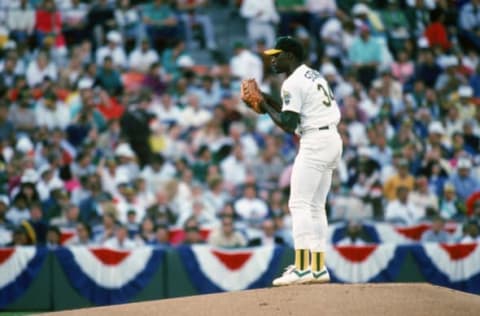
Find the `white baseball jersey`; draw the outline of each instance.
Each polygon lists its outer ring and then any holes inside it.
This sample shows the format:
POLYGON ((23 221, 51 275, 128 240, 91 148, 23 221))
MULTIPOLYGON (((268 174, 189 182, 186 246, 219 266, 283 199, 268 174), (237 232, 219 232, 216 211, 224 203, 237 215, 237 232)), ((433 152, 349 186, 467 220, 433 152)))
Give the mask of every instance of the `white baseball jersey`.
POLYGON ((319 72, 303 64, 302 64, 283 82, 281 90, 282 102, 282 111, 290 111, 299 113, 300 117, 300 123, 296 131, 299 134, 307 130, 314 129, 325 126, 339 123, 341 115, 333 94, 327 82, 319 72))

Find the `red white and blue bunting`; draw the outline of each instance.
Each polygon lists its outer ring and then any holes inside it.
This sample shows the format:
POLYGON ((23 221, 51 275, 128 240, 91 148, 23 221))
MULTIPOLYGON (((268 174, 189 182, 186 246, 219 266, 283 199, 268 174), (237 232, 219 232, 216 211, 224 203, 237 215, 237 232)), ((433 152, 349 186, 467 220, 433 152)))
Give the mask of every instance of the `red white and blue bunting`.
POLYGON ((89 248, 81 246, 73 246, 66 248, 60 248, 55 251, 58 260, 71 285, 84 297, 96 305, 101 305, 123 303, 128 302, 146 286, 153 276, 163 265, 165 250, 162 248, 155 248, 148 246, 126 251, 122 250, 116 250, 105 248, 89 248))
POLYGON ((330 247, 327 251, 327 265, 333 282, 355 283, 378 282, 390 282, 395 280, 398 274, 401 264, 403 263, 406 252, 405 247, 391 244, 383 244, 379 245, 353 246, 346 246, 330 247))
MULTIPOLYGON (((372 222, 365 222, 363 226, 365 232, 370 238, 372 243, 392 243, 399 244, 418 243, 421 239, 422 234, 426 231, 431 228, 432 224, 430 223, 422 223, 409 226, 393 225, 388 223, 372 222)), ((333 244, 338 243, 341 239, 345 237, 346 227, 346 223, 336 223, 329 226, 330 238, 328 239, 333 244)), ((455 223, 447 223, 445 227, 446 231, 453 236, 462 226, 455 223)))
POLYGON ((181 246, 177 248, 179 254, 189 277, 195 288, 202 294, 226 291, 232 291, 249 289, 270 286, 272 280, 278 272, 280 261, 284 248, 282 247, 265 246, 238 250, 216 248, 206 245, 196 245, 192 246, 181 246))
POLYGON ((423 275, 428 282, 435 284, 473 293, 480 294, 480 246, 478 243, 464 244, 455 244, 451 245, 445 244, 427 243, 429 244, 418 245, 412 249, 413 254, 423 275))
POLYGON ((48 251, 44 248, 32 247, 21 247, 0 249, 0 309, 12 303, 18 298, 30 287, 31 283, 36 277, 43 265, 48 251))

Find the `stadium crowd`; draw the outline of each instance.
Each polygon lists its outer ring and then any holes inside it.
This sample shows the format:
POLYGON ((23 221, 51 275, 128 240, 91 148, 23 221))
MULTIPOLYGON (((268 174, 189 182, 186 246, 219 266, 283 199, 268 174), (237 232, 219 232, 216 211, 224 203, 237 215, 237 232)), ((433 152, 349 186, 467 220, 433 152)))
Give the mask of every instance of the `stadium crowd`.
POLYGON ((432 229, 424 234, 423 241, 468 242, 480 240, 480 1, 418 0, 395 1, 307 0, 154 0, 150 1, 108 0, 4 0, 0 2, 0 246, 43 244, 54 247, 60 244, 63 230, 76 231, 66 244, 107 246, 131 249, 142 244, 170 245, 172 229, 183 230, 182 243, 207 243, 227 247, 253 246, 273 243, 291 245, 288 199, 289 176, 298 138, 278 130, 266 115, 257 116, 239 100, 239 82, 245 78, 255 78, 265 90, 278 97, 281 78, 274 76, 262 51, 274 43, 276 36, 291 35, 301 40, 308 52, 306 62, 314 66, 330 83, 343 116, 338 128, 344 140, 343 158, 334 178, 327 209, 330 221, 350 221, 344 243, 358 243, 362 220, 386 221, 401 226, 433 221, 432 229), (219 9, 245 21, 243 40, 228 48, 215 37, 222 25, 215 25, 211 11, 219 9), (441 232, 445 221, 457 221, 464 229, 454 238, 441 232), (210 52, 213 62, 200 66, 194 59, 196 51, 210 52))

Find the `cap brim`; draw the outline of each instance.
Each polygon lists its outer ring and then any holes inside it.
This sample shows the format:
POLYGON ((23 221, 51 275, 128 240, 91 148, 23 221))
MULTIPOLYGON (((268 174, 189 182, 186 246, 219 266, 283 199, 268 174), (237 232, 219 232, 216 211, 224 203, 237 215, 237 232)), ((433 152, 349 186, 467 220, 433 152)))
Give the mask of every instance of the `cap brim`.
POLYGON ((278 49, 267 49, 269 50, 265 50, 264 53, 266 55, 270 56, 278 54, 282 52, 282 50, 278 49))

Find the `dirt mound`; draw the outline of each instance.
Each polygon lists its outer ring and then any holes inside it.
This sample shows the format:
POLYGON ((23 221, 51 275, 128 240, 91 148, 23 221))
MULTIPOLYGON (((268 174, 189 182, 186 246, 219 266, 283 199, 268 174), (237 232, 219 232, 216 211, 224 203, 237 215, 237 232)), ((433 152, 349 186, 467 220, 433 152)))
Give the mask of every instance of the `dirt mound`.
POLYGON ((187 297, 104 307, 84 309, 55 313, 51 315, 132 315, 136 316, 151 315, 164 315, 227 316, 240 315, 244 316, 259 315, 364 315, 372 316, 397 315, 405 316, 428 315, 442 316, 447 315, 480 315, 480 296, 473 295, 427 284, 408 284, 338 284, 293 286, 278 288, 273 288, 187 297))

